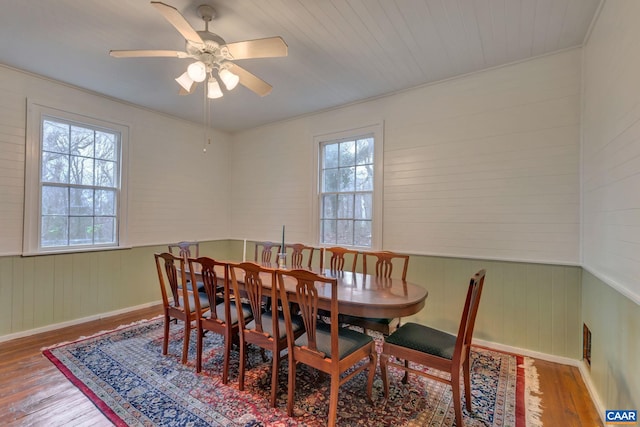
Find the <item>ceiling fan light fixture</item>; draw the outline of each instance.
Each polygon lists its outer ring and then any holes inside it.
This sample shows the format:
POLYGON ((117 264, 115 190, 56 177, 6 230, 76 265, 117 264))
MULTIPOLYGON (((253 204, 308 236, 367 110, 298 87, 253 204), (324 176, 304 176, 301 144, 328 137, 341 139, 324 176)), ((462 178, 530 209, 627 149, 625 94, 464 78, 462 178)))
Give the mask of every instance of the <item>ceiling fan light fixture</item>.
POLYGON ((175 80, 183 89, 189 93, 190 93, 195 83, 191 78, 188 73, 189 72, 184 72, 182 75, 175 79, 175 80))
POLYGON ((207 84, 207 97, 211 99, 215 99, 219 98, 223 96, 223 93, 218 82, 214 77, 210 77, 207 84))
POLYGON ((197 82, 201 82, 205 80, 207 73, 207 69, 204 63, 200 61, 196 61, 188 66, 187 71, 188 75, 193 81, 197 82))
POLYGON ((219 75, 225 86, 228 90, 232 90, 236 87, 240 80, 239 76, 233 73, 224 67, 223 69, 219 71, 219 75))

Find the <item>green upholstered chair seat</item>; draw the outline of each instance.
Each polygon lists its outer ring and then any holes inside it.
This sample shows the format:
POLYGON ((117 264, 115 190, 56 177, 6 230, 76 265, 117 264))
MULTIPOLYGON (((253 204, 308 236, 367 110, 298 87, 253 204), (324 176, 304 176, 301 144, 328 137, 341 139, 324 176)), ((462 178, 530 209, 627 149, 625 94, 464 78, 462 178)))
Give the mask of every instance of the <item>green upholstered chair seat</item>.
MULTIPOLYGON (((216 313, 219 320, 226 321, 225 304, 223 303, 219 303, 216 307, 216 313)), ((238 318, 237 311, 235 303, 232 302, 230 312, 231 324, 235 324, 238 322, 238 318)), ((242 309, 243 315, 245 319, 249 319, 253 316, 250 308, 248 304, 242 304, 242 309)), ((211 317, 209 310, 204 317, 211 317)))
POLYGON ((430 327, 414 323, 406 323, 389 336, 386 340, 387 343, 408 348, 425 353, 451 360, 452 359, 456 343, 456 336, 430 327))
MULTIPOLYGON (((267 333, 271 336, 273 336, 272 312, 267 312, 262 315, 262 323, 263 331, 267 333)), ((286 326, 285 322, 284 317, 280 312, 278 315, 278 320, 279 338, 283 338, 286 337, 286 326)), ((293 332, 296 333, 304 328, 302 318, 299 316, 292 316, 292 320, 293 332)), ((245 329, 255 329, 255 321, 253 320, 245 325, 245 329)))
MULTIPOLYGON (((339 357, 342 359, 373 340, 371 336, 360 332, 345 328, 339 328, 339 357)), ((316 340, 318 351, 324 353, 327 357, 331 357, 331 333, 329 324, 318 323, 316 330, 316 340)), ((308 342, 306 333, 298 338, 294 343, 298 346, 307 346, 308 342)))

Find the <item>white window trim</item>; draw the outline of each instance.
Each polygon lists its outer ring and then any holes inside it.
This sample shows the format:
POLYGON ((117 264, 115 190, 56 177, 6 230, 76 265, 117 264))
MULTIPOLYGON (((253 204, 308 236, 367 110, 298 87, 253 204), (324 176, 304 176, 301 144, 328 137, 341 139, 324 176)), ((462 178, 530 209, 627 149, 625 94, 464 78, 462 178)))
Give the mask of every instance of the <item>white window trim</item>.
POLYGON ((98 251, 127 248, 127 207, 128 195, 127 188, 128 176, 129 126, 80 114, 70 112, 71 108, 58 106, 53 107, 51 102, 42 102, 35 100, 27 99, 27 118, 26 141, 25 170, 25 194, 23 234, 23 256, 62 253, 98 251), (118 228, 118 241, 116 245, 77 246, 61 248, 42 248, 40 240, 41 214, 40 180, 41 134, 42 116, 50 116, 100 127, 111 129, 120 133, 121 138, 120 157, 120 189, 118 193, 118 210, 117 214, 118 228))
POLYGON ((313 186, 312 226, 314 229, 312 234, 317 245, 327 247, 332 245, 321 244, 320 233, 320 215, 319 211, 320 203, 320 178, 319 174, 320 162, 320 147, 322 143, 351 138, 363 135, 373 135, 374 139, 374 181, 373 204, 372 237, 372 244, 371 248, 363 247, 354 247, 355 249, 372 250, 381 250, 383 246, 382 238, 383 224, 383 186, 384 182, 383 177, 384 129, 383 122, 373 124, 347 130, 315 135, 313 138, 313 171, 314 177, 313 182, 313 186))

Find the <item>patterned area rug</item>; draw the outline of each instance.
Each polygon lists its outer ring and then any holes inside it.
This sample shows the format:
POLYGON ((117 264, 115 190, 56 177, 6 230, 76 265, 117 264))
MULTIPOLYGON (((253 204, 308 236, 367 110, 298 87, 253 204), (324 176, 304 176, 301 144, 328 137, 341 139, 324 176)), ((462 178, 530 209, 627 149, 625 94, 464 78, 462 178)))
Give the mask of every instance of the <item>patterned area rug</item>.
MULTIPOLYGON (((299 366, 294 417, 286 416, 287 384, 287 361, 283 362, 279 374, 278 408, 269 408, 270 358, 265 364, 259 350, 252 348, 243 392, 239 391, 237 383, 238 353, 233 350, 229 383, 225 386, 221 382, 223 340, 215 334, 209 332, 205 338, 205 363, 202 374, 195 373, 195 331, 192 340, 188 365, 180 364, 182 328, 172 324, 172 334, 168 356, 161 356, 162 320, 153 319, 44 350, 44 354, 116 425, 133 426, 324 426, 328 412, 329 380, 303 365, 299 366)), ((402 371, 390 368, 390 399, 384 400, 379 368, 374 386, 373 406, 365 400, 366 371, 356 376, 340 388, 338 426, 455 426, 450 387, 412 374, 408 385, 401 384, 402 371)), ((466 426, 510 426, 521 427, 538 425, 540 412, 537 390, 537 374, 530 358, 474 347, 472 351, 472 414, 463 407, 466 426)))

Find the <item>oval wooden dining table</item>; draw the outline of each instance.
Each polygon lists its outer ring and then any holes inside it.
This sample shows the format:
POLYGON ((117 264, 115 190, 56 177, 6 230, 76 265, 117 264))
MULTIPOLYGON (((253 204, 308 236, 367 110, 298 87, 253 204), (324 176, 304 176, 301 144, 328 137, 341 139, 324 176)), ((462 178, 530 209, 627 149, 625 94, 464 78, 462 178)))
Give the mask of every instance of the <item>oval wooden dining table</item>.
MULTIPOLYGON (((338 283, 338 309, 340 314, 362 317, 377 318, 390 318, 405 317, 419 312, 424 306, 429 292, 420 285, 394 278, 383 278, 359 273, 341 272, 326 270, 321 271, 316 269, 315 272, 319 272, 328 277, 336 278, 338 283)), ((330 309, 331 287, 325 284, 316 286, 319 296, 319 308, 330 309)), ((285 283, 288 291, 291 285, 291 294, 295 293, 295 285, 293 280, 284 275, 285 283)))
MULTIPOLYGON (((377 318, 393 318, 404 317, 418 313, 424 306, 428 293, 426 289, 418 284, 394 278, 385 278, 357 273, 333 271, 329 269, 323 269, 299 267, 306 270, 311 270, 329 277, 336 278, 338 283, 338 309, 340 314, 362 317, 377 318)), ((318 285, 319 299, 319 308, 326 310, 330 309, 331 290, 328 285, 318 285)), ((295 285, 292 279, 285 276, 285 286, 291 287, 290 295, 295 294, 295 285)), ((262 265, 277 270, 276 264, 262 265)), ((263 285, 268 286, 269 282, 265 280, 263 285)), ((237 262, 229 262, 231 266, 237 262)), ((288 267, 282 270, 287 271, 288 267)))

